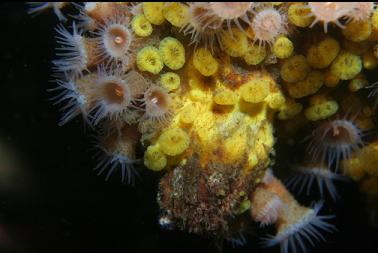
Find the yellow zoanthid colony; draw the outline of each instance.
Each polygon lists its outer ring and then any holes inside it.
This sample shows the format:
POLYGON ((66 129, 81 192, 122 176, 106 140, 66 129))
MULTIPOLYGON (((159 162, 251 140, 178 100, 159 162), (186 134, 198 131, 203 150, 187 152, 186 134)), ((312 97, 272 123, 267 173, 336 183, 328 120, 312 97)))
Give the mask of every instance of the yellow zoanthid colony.
MULTIPOLYGON (((378 12, 374 3, 339 3, 335 2, 281 3, 221 2, 185 3, 171 2, 115 3, 91 2, 74 6, 78 9, 75 20, 56 27, 59 59, 54 60, 58 86, 62 91, 57 101, 63 108, 62 125, 81 113, 87 123, 99 130, 101 152, 96 170, 108 178, 116 171, 120 171, 123 180, 132 181, 135 171, 144 167, 162 174, 157 200, 161 209, 160 223, 162 227, 176 228, 220 240, 239 241, 234 237, 246 229, 253 221, 265 225, 275 225, 277 233, 264 241, 266 246, 280 245, 283 253, 300 247, 304 252, 306 244, 313 244, 323 237, 321 233, 335 231, 328 215, 319 215, 322 201, 308 208, 299 204, 272 171, 286 172, 290 163, 280 162, 280 167, 274 163, 280 149, 274 150, 278 137, 289 154, 284 160, 296 161, 296 175, 287 182, 300 193, 318 187, 321 194, 326 190, 333 199, 337 197, 334 182, 347 176, 360 183, 360 190, 367 194, 370 203, 375 203, 378 195, 377 142, 375 130, 376 92, 374 74, 378 65, 378 12)), ((67 20, 59 10, 67 5, 60 3, 42 3, 31 7, 31 14, 52 7, 62 21, 67 20)))

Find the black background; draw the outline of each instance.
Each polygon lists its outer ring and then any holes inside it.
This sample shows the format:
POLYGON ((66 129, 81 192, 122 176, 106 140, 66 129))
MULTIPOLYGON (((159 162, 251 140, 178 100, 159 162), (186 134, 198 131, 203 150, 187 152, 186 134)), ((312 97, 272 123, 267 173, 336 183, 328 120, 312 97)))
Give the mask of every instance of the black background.
MULTIPOLYGON (((51 61, 54 57, 54 33, 53 29, 58 22, 51 11, 31 19, 26 13, 25 3, 0 3, 0 145, 5 146, 13 152, 21 165, 18 173, 12 177, 10 190, 0 190, 0 252, 181 252, 215 251, 213 244, 207 240, 180 232, 161 231, 157 223, 158 209, 155 199, 159 175, 144 171, 134 187, 121 184, 118 177, 106 182, 91 170, 96 164, 91 158, 92 154, 91 131, 85 132, 81 119, 76 119, 63 127, 57 125, 60 114, 48 99, 50 95, 46 90, 54 85, 50 81, 51 61)), ((375 243, 378 243, 377 231, 368 226, 368 219, 364 209, 364 201, 354 183, 340 185, 341 200, 327 207, 326 211, 337 214, 335 223, 340 231, 332 235, 327 235, 328 243, 321 243, 310 252, 377 252, 375 243)), ((267 249, 259 249, 257 237, 249 236, 249 241, 246 247, 233 249, 230 245, 225 245, 223 252, 279 252, 279 248, 267 249)), ((263 236, 266 231, 258 229, 257 234, 263 236)), ((309 199, 302 199, 308 203, 309 199)))

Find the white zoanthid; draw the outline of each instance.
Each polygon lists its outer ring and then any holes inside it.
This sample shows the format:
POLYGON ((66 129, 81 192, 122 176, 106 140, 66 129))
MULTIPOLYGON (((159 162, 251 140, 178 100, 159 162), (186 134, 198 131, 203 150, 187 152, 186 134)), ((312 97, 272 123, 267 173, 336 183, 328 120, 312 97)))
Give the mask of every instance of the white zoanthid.
POLYGON ((98 24, 95 19, 88 15, 87 11, 85 9, 85 4, 83 3, 73 3, 73 4, 76 8, 78 13, 76 15, 72 15, 72 16, 76 21, 77 19, 77 26, 81 29, 86 32, 97 28, 98 24))
POLYGON ((111 63, 115 63, 120 62, 125 65, 128 65, 132 49, 133 35, 129 26, 130 18, 126 14, 118 13, 109 17, 105 20, 103 24, 98 24, 98 29, 92 32, 95 37, 97 58, 102 62, 103 62, 107 65, 111 63))
POLYGON ((50 8, 52 8, 55 14, 58 18, 62 22, 67 20, 65 16, 62 13, 60 9, 70 3, 67 2, 28 2, 29 10, 28 8, 28 13, 33 16, 37 15, 50 8))
POLYGON ((247 239, 243 232, 238 232, 238 233, 229 237, 225 239, 233 248, 239 247, 243 247, 243 246, 247 245, 247 239))
POLYGON ((107 169, 105 180, 107 181, 116 170, 120 170, 121 174, 121 181, 134 185, 135 177, 138 173, 134 166, 141 161, 136 158, 135 150, 140 136, 135 125, 124 124, 123 127, 105 135, 97 146, 100 150, 94 155, 98 165, 94 168, 98 175, 102 175, 107 169))
POLYGON ((340 19, 347 16, 352 10, 354 5, 348 2, 308 2, 307 8, 310 8, 311 12, 310 16, 314 16, 314 20, 310 27, 313 27, 316 23, 321 22, 323 23, 323 28, 325 33, 329 32, 328 31, 328 23, 334 23, 339 27, 343 29, 344 25, 340 21, 340 19))
MULTIPOLYGON (((322 233, 325 232, 333 233, 336 229, 334 225, 328 223, 327 220, 334 218, 334 215, 319 215, 320 210, 323 206, 323 202, 318 202, 311 208, 304 208, 302 207, 299 213, 286 214, 287 218, 299 214, 301 217, 295 217, 296 221, 286 222, 279 226, 278 233, 274 236, 269 236, 263 240, 263 246, 270 247, 279 244, 281 253, 297 252, 301 252, 305 253, 307 249, 306 242, 314 246, 317 241, 326 241, 322 233)), ((289 208, 288 210, 293 211, 289 208)))
POLYGON ((328 191, 329 194, 334 200, 338 197, 337 190, 334 184, 334 181, 343 181, 347 179, 339 174, 333 172, 327 167, 320 165, 310 165, 306 166, 299 167, 295 169, 298 173, 288 179, 286 185, 294 190, 299 194, 302 194, 305 189, 307 195, 311 195, 310 194, 311 189, 313 189, 314 185, 317 185, 319 191, 322 198, 324 197, 324 190, 328 191))
POLYGON ((221 20, 223 24, 226 23, 228 31, 232 32, 231 31, 233 22, 240 30, 244 31, 243 25, 239 22, 242 20, 246 23, 250 23, 250 19, 249 15, 250 15, 254 6, 252 2, 209 2, 209 8, 214 14, 216 16, 221 20))
POLYGON ((348 3, 353 6, 352 7, 349 13, 347 14, 348 20, 360 21, 364 21, 369 19, 374 11, 375 7, 376 7, 376 3, 372 2, 355 2, 353 3, 348 3))
POLYGON ((253 194, 252 198, 251 217, 256 221, 260 223, 260 226, 265 226, 270 225, 276 223, 280 213, 283 207, 283 203, 280 197, 276 194, 272 192, 266 191, 265 189, 257 188, 253 194))
POLYGON ((254 42, 258 42, 260 47, 267 45, 272 46, 278 36, 285 34, 287 34, 288 27, 288 23, 286 14, 282 10, 271 7, 264 7, 263 5, 263 9, 257 10, 252 22, 250 25, 254 34, 254 42))
POLYGON ((344 118, 338 118, 330 120, 326 120, 313 130, 309 137, 307 137, 310 141, 307 147, 307 151, 310 155, 312 159, 312 162, 322 164, 329 168, 334 164, 337 171, 340 159, 349 159, 353 152, 357 152, 363 145, 363 131, 357 126, 352 117, 346 117, 344 118))
POLYGON ((87 70, 88 62, 88 52, 86 43, 86 39, 82 35, 82 30, 78 28, 74 21, 72 24, 72 33, 67 30, 63 25, 58 25, 55 30, 57 32, 56 39, 60 47, 56 48, 57 52, 56 55, 60 58, 53 61, 53 63, 55 66, 55 71, 59 72, 63 72, 75 75, 82 73, 82 71, 87 70))
POLYGON ((133 114, 128 115, 131 110, 134 101, 132 84, 127 83, 125 79, 122 68, 120 66, 110 70, 106 70, 106 69, 103 65, 98 68, 96 79, 95 81, 96 97, 96 104, 92 111, 91 116, 91 122, 96 126, 103 118, 116 119, 114 120, 122 119, 128 122, 128 116, 133 114))
POLYGON ((149 120, 158 124, 163 125, 168 122, 172 115, 172 100, 170 96, 166 90, 158 85, 153 84, 144 92, 144 96, 142 100, 142 104, 144 108, 145 113, 143 117, 144 119, 149 120))
POLYGON ((210 8, 210 4, 202 2, 198 2, 194 3, 189 3, 189 20, 187 24, 183 26, 181 30, 182 30, 185 35, 190 34, 190 44, 194 44, 196 48, 199 44, 203 44, 203 46, 212 50, 214 49, 214 44, 218 42, 220 46, 221 44, 220 36, 223 29, 223 20, 218 17, 214 13, 210 8))
POLYGON ((78 78, 74 78, 65 73, 64 73, 62 77, 55 80, 57 87, 49 90, 51 92, 59 92, 59 94, 51 98, 54 102, 55 105, 62 104, 64 105, 59 109, 63 114, 60 120, 59 125, 63 125, 65 124, 80 114, 82 114, 84 121, 90 124, 89 117, 90 112, 93 108, 95 96, 95 91, 93 87, 93 80, 91 75, 83 76, 78 78))

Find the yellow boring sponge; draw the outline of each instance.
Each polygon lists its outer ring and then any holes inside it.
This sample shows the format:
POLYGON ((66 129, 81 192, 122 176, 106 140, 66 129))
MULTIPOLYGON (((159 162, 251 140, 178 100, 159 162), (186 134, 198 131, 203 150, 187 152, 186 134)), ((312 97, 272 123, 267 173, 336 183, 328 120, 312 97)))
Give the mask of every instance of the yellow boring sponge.
POLYGON ((265 47, 260 46, 256 44, 249 44, 248 46, 248 50, 244 56, 243 57, 243 58, 248 65, 257 65, 263 61, 265 59, 266 55, 266 51, 265 47))
POLYGON ((160 41, 159 48, 164 64, 168 67, 173 70, 177 70, 183 67, 185 63, 185 49, 181 42, 176 39, 176 38, 171 37, 167 37, 160 41))
POLYGON ((137 53, 137 57, 136 61, 138 69, 142 71, 146 71, 151 73, 153 74, 157 74, 161 71, 164 66, 162 58, 160 53, 158 49, 152 46, 148 46, 143 48, 137 53))
POLYGON ((155 25, 159 25, 163 23, 165 19, 163 14, 164 2, 143 2, 142 8, 145 16, 149 22, 155 25))
POLYGON ((278 114, 278 118, 281 120, 287 120, 293 118, 301 112, 303 108, 302 104, 298 103, 294 100, 290 99, 285 104, 280 110, 278 114))
POLYGON ((322 72, 318 71, 311 71, 304 80, 294 83, 286 83, 286 86, 290 96, 294 98, 299 98, 314 94, 321 88, 324 82, 324 77, 322 72))
POLYGON ((291 4, 288 10, 288 18, 291 23, 299 27, 308 27, 313 22, 314 18, 314 17, 309 14, 311 14, 311 10, 310 8, 306 8, 306 4, 302 3, 293 3, 295 4, 291 4))
POLYGON ((307 63, 306 58, 302 55, 295 55, 285 60, 285 61, 281 67, 280 74, 282 79, 287 82, 297 82, 302 80, 306 78, 306 77, 310 71, 310 68, 307 63))
POLYGON ((179 128, 175 128, 164 131, 159 137, 157 143, 159 144, 160 148, 164 154, 171 156, 173 156, 181 154, 189 147, 190 142, 189 135, 183 130, 179 128))
POLYGON ((306 55, 308 64, 313 68, 320 69, 322 69, 328 67, 337 56, 340 50, 340 46, 337 40, 336 40, 332 38, 326 38, 317 45, 314 45, 310 47, 306 55))
POLYGON ((151 23, 147 20, 143 14, 138 14, 140 15, 136 15, 132 20, 131 25, 132 29, 136 35, 143 37, 147 37, 147 36, 151 35, 151 34, 153 30, 151 23))
POLYGON ((238 98, 234 91, 228 90, 223 90, 216 93, 213 98, 214 102, 219 105, 233 105, 237 103, 238 98))
POLYGON ((190 17, 189 12, 189 7, 186 5, 182 3, 174 2, 166 2, 163 9, 163 14, 166 20, 174 26, 178 27, 182 27, 188 23, 190 17))
POLYGON ((370 20, 363 20, 357 21, 358 20, 350 22, 349 22, 342 31, 344 37, 351 41, 358 42, 368 39, 372 31, 371 23, 370 20))
POLYGON ((315 121, 325 119, 331 116, 336 113, 338 109, 338 105, 336 101, 332 100, 331 100, 318 104, 312 105, 309 107, 305 109, 304 113, 306 118, 311 121, 315 121))
POLYGON ((269 95, 270 89, 269 90, 270 85, 269 80, 268 80, 261 78, 255 78, 251 80, 241 86, 240 91, 241 96, 244 100, 245 101, 251 103, 259 103, 263 101, 269 95))
POLYGON ((362 62, 361 58, 357 55, 344 51, 345 52, 341 52, 333 62, 331 66, 331 72, 342 80, 349 80, 353 78, 360 73, 360 72, 362 68, 362 62))
POLYGON ((294 50, 294 46, 292 42, 286 37, 280 37, 274 42, 273 47, 273 52, 276 57, 277 55, 277 58, 283 59, 287 58, 291 56, 294 50))
POLYGON ((329 71, 326 71, 324 74, 324 85, 328 87, 336 87, 339 83, 340 80, 339 77, 333 74, 329 71))
POLYGON ((374 53, 372 51, 368 51, 364 53, 363 56, 362 61, 363 59, 363 64, 364 68, 370 70, 375 69, 378 65, 378 61, 377 57, 375 57, 374 53))
POLYGON ((218 69, 219 65, 217 60, 213 57, 210 51, 204 48, 199 48, 195 50, 193 57, 193 64, 196 69, 203 75, 206 76, 210 76, 216 73, 218 69))
POLYGON ((165 155, 160 149, 158 145, 152 145, 148 147, 144 154, 144 165, 148 168, 154 171, 159 171, 163 169, 164 169, 167 164, 167 159, 165 155))
POLYGON ((222 32, 221 37, 221 41, 224 51, 229 55, 233 57, 241 57, 245 55, 248 51, 248 40, 246 35, 244 32, 237 28, 232 28, 231 31, 226 30, 222 32))
POLYGON ((160 76, 160 82, 163 87, 168 91, 172 91, 177 89, 180 87, 181 81, 180 76, 177 74, 172 72, 168 72, 163 74, 160 76))

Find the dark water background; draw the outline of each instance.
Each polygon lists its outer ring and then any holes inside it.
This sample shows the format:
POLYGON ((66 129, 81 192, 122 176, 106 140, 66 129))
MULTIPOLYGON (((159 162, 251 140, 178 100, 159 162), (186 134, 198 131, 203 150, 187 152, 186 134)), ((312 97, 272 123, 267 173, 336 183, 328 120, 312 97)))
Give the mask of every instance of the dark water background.
MULTIPOLYGON (((51 11, 32 19, 26 13, 24 3, 0 3, 0 148, 8 150, 7 158, 14 156, 16 164, 6 168, 0 159, 0 252, 48 252, 52 253, 87 252, 192 252, 206 251, 216 252, 209 241, 185 233, 161 231, 157 223, 158 209, 155 199, 159 176, 148 171, 143 172, 135 187, 121 184, 118 177, 106 183, 102 177, 97 177, 92 170, 95 164, 92 159, 90 131, 85 134, 81 120, 77 119, 62 127, 57 125, 60 114, 48 99, 49 95, 46 90, 54 86, 49 82, 50 76, 51 61, 54 57, 54 27, 58 23, 51 11)), ((320 244, 309 252, 349 252, 360 253, 377 252, 378 232, 369 227, 367 215, 364 211, 364 201, 354 183, 340 185, 341 200, 327 206, 326 211, 337 214, 335 222, 340 232, 327 236, 329 242, 320 244)), ((257 238, 249 235, 249 242, 246 247, 234 249, 226 244, 223 252, 279 252, 278 248, 260 250, 256 245, 257 238)), ((310 199, 303 198, 303 203, 309 203, 310 199)), ((258 229, 258 233, 267 232, 258 229)))

